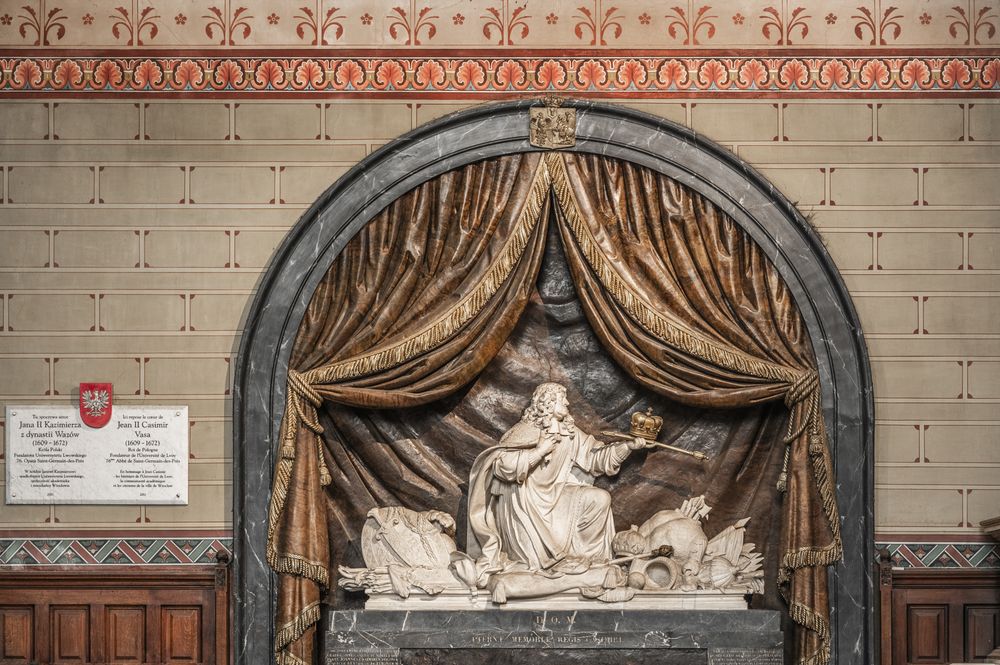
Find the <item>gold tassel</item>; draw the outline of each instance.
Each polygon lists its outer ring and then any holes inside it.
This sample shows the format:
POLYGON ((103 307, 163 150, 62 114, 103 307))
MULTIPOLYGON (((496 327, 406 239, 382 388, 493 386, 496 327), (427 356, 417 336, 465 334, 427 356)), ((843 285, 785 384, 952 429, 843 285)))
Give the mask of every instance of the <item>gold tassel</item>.
POLYGON ((332 477, 326 464, 325 457, 323 451, 323 442, 318 436, 316 439, 319 473, 321 486, 325 487, 330 485, 332 481, 332 477))
POLYGON ((279 555, 276 548, 275 535, 285 503, 295 457, 295 447, 296 433, 299 425, 297 400, 300 396, 289 386, 286 397, 286 407, 281 426, 280 435, 281 440, 280 455, 276 466, 268 512, 268 530, 266 552, 266 558, 272 569, 277 570, 279 563, 279 555))

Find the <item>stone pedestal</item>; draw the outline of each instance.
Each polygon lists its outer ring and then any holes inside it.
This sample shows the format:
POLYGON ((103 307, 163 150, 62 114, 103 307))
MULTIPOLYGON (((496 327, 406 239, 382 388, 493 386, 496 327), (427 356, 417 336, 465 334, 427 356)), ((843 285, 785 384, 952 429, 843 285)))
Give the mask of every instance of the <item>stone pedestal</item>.
POLYGON ((606 665, 614 662, 641 665, 783 665, 783 642, 778 611, 758 610, 597 610, 549 611, 504 610, 448 612, 432 611, 335 611, 328 614, 323 633, 323 662, 327 665, 545 665, 606 665))

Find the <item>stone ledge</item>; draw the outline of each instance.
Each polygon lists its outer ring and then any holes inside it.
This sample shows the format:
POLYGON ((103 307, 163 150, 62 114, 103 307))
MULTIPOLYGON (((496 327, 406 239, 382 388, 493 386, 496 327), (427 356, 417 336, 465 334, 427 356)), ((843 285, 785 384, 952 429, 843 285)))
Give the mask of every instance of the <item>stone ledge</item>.
POLYGON ((595 610, 525 610, 444 612, 436 611, 331 611, 324 621, 323 648, 327 665, 402 665, 468 663, 471 651, 477 651, 473 661, 485 665, 512 665, 566 662, 583 665, 606 664, 610 659, 641 663, 678 663, 766 665, 782 663, 783 639, 780 627, 780 612, 768 610, 595 610))

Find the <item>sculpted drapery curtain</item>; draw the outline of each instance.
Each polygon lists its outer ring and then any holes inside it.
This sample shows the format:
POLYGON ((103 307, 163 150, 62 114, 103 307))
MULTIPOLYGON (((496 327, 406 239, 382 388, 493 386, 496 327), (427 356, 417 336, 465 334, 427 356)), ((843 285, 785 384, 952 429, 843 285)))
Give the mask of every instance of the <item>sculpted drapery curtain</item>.
POLYGON ((475 377, 493 357, 515 325, 531 291, 544 248, 545 230, 540 220, 547 205, 549 187, 539 154, 501 158, 464 167, 431 180, 398 199, 364 228, 344 249, 314 294, 300 328, 290 363, 286 409, 280 432, 280 448, 270 506, 267 559, 279 576, 275 642, 279 664, 312 662, 315 625, 320 616, 321 587, 329 587, 331 563, 323 488, 331 482, 317 411, 323 400, 362 407, 395 408, 424 404, 446 396, 475 377))
POLYGON ((279 663, 311 663, 322 590, 330 586, 336 561, 326 534, 351 518, 331 509, 326 492, 346 450, 332 450, 320 435, 337 440, 336 423, 325 415, 326 434, 317 410, 323 403, 368 409, 403 408, 428 404, 454 395, 483 371, 514 329, 535 285, 546 239, 546 223, 551 205, 580 302, 597 337, 614 360, 642 386, 678 402, 704 408, 739 408, 783 399, 790 412, 780 490, 784 492, 778 580, 797 628, 794 648, 800 664, 825 663, 829 657, 829 615, 825 567, 839 559, 841 547, 827 442, 820 406, 820 388, 809 341, 789 292, 761 251, 730 219, 703 198, 668 178, 644 168, 607 158, 555 152, 503 157, 463 167, 425 183, 397 200, 365 227, 340 254, 313 295, 290 359, 287 400, 269 517, 268 562, 280 574, 275 646, 279 663))
POLYGON ((715 206, 672 180, 633 164, 587 155, 569 155, 552 169, 561 236, 578 294, 591 325, 607 351, 639 383, 678 402, 705 407, 744 407, 781 398, 790 410, 785 465, 778 487, 785 492, 779 579, 793 620, 807 630, 797 630, 796 656, 799 663, 825 662, 829 656, 829 616, 826 566, 841 558, 838 516, 815 362, 805 329, 788 289, 758 246, 715 206))

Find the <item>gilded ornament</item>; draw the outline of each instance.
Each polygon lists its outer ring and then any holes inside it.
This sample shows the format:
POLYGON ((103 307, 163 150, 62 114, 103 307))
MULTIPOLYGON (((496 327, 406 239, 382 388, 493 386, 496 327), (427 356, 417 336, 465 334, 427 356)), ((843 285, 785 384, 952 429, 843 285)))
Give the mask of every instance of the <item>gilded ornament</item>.
POLYGON ((572 108, 560 108, 558 100, 547 99, 544 106, 530 108, 530 143, 536 147, 552 149, 571 147, 575 145, 576 125, 576 111, 572 108))

